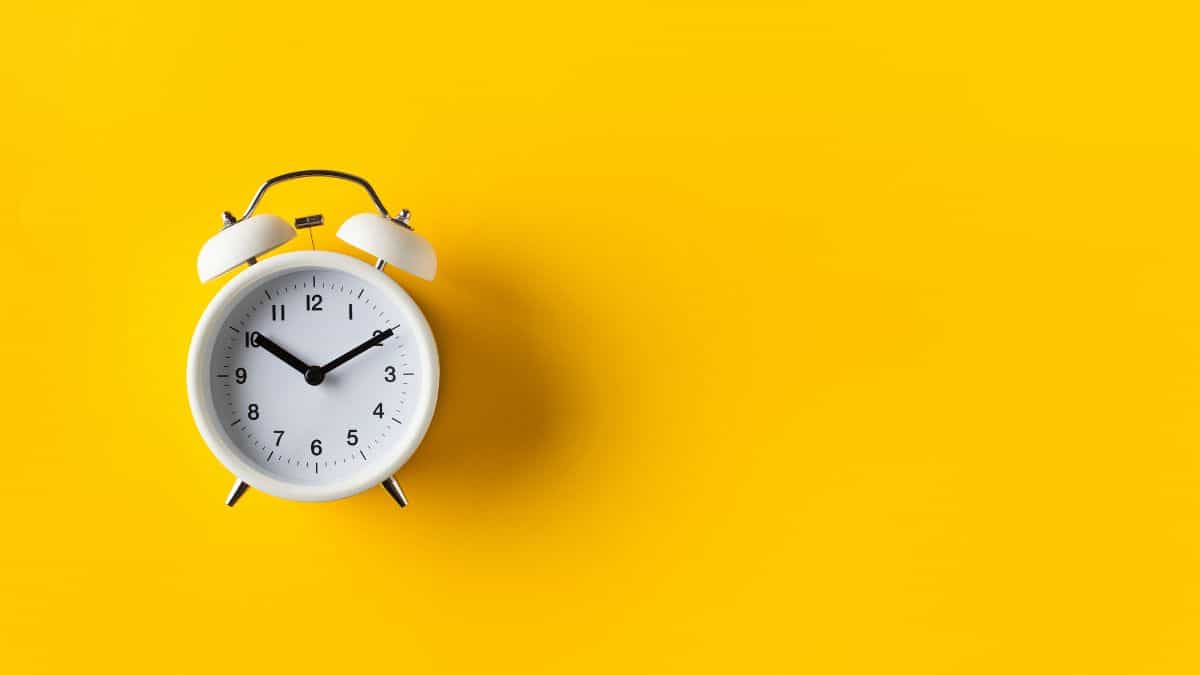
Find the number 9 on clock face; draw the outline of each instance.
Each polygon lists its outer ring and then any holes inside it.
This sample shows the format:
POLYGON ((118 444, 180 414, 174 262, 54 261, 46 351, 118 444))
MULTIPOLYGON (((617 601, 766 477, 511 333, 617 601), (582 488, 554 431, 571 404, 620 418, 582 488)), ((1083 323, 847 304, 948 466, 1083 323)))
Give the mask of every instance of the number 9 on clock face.
POLYGON ((246 270, 223 288, 206 310, 191 345, 188 366, 189 399, 202 435, 228 469, 256 488, 291 500, 320 501, 345 497, 381 483, 407 461, 424 436, 435 407, 439 376, 436 346, 425 317, 403 289, 382 272, 354 258, 330 252, 296 252, 273 257, 246 270))

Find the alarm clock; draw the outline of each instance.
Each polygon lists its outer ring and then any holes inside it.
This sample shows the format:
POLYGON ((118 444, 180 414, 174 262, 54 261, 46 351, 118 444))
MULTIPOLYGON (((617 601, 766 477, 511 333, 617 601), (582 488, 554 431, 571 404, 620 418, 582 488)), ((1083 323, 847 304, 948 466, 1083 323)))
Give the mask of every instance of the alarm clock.
POLYGON ((275 176, 262 184, 240 219, 225 211, 222 229, 202 246, 197 265, 202 284, 245 265, 213 298, 200 318, 190 344, 187 365, 188 400, 199 433, 214 455, 236 477, 225 503, 232 507, 251 486, 276 497, 300 501, 328 501, 352 496, 374 486, 383 486, 402 508, 408 501, 394 475, 418 448, 433 418, 439 383, 438 351, 427 320, 407 292, 382 270, 389 264, 430 282, 436 272, 436 257, 430 244, 412 230, 407 209, 392 217, 366 179, 339 171, 307 170, 275 176), (260 262, 259 258, 293 239, 299 230, 323 223, 321 215, 296 219, 293 226, 279 216, 253 213, 267 190, 280 182, 309 177, 328 177, 354 182, 366 190, 378 212, 354 215, 338 228, 337 237, 376 259, 374 265, 341 253, 315 250, 277 254, 260 262))

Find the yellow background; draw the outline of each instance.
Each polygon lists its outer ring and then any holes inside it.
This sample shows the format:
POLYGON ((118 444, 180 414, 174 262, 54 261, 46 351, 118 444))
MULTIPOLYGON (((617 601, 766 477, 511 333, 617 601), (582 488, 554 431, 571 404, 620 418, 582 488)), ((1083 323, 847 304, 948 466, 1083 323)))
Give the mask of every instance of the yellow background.
MULTIPOLYGON (((0 671, 404 672, 1185 673, 1200 670, 1200 371, 1197 16, 1185 3, 695 3, 249 3, 13 2, 0 11, 0 354, 0 671), (199 440, 186 405, 183 359, 196 319, 221 282, 198 284, 194 257, 225 209, 239 212, 266 176, 307 166, 344 169, 369 177, 391 208, 408 207, 441 258, 432 285, 394 273, 427 312, 442 350, 442 401, 425 445, 399 475, 413 506, 401 512, 380 489, 335 504, 291 504, 251 491, 234 510, 221 505, 232 480, 199 440)), ((353 186, 314 180, 270 192, 263 210, 291 217, 321 211, 331 224, 316 232, 319 247, 341 250, 333 226, 370 205, 353 186)))

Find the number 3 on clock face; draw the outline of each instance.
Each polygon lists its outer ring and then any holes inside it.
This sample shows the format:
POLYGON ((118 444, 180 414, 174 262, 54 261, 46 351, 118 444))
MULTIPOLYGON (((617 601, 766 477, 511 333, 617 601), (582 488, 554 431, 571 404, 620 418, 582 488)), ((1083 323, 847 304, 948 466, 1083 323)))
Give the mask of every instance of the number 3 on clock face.
POLYGON ((321 501, 345 497, 380 484, 404 464, 419 445, 432 418, 437 396, 439 373, 436 347, 425 317, 403 289, 382 272, 354 258, 330 252, 294 252, 273 257, 242 272, 218 293, 203 315, 190 348, 188 364, 189 401, 203 437, 223 464, 233 473, 256 488, 287 499, 321 501))

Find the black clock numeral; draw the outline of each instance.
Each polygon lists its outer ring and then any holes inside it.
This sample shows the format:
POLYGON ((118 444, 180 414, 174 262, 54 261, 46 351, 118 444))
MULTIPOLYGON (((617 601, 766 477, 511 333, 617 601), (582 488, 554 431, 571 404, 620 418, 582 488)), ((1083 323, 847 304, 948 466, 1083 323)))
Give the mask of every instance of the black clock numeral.
POLYGON ((322 447, 320 439, 314 439, 310 445, 310 451, 314 456, 318 456, 322 454, 322 447))
POLYGON ((256 331, 244 333, 245 348, 253 348, 258 347, 258 339, 261 335, 256 331))
POLYGON ((259 419, 259 406, 255 403, 250 403, 248 406, 248 410, 247 415, 249 419, 254 420, 259 419))
POLYGON ((395 367, 390 365, 385 367, 385 373, 384 380, 387 382, 396 382, 396 371, 395 367))
POLYGON ((322 300, 322 296, 318 294, 310 294, 306 296, 306 311, 323 311, 321 306, 322 300))
POLYGON ((286 306, 282 304, 272 304, 271 309, 272 321, 283 321, 286 319, 285 314, 286 306))
POLYGON ((244 384, 247 379, 247 373, 246 368, 240 367, 235 370, 235 379, 238 384, 244 384))
MULTIPOLYGON (((384 331, 377 330, 373 330, 372 333, 373 336, 382 334, 383 332, 384 331)), ((383 347, 383 343, 381 342, 374 345, 372 346, 377 347, 383 347)))
POLYGON ((382 403, 379 403, 373 410, 372 414, 382 419, 384 415, 383 409, 382 407, 382 403))
POLYGON ((359 439, 357 433, 357 429, 349 429, 347 433, 346 442, 348 446, 354 446, 358 444, 359 439))
POLYGON ((352 303, 348 303, 348 320, 353 320, 353 305, 352 303))
POLYGON ((278 447, 285 432, 284 430, 273 430, 273 432, 276 436, 275 446, 278 447))

